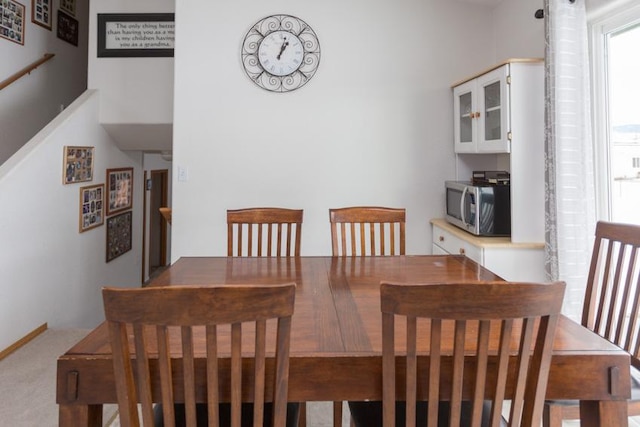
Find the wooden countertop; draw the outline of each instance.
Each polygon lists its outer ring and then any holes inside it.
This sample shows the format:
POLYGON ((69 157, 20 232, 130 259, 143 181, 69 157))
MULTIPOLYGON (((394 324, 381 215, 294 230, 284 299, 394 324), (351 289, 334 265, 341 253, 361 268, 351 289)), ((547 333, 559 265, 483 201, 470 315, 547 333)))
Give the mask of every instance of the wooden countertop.
POLYGON ((509 237, 479 237, 465 231, 449 223, 444 219, 439 218, 430 220, 430 223, 437 226, 459 238, 477 247, 492 248, 502 248, 500 247, 519 249, 540 249, 544 248, 544 242, 519 243, 512 242, 509 237))

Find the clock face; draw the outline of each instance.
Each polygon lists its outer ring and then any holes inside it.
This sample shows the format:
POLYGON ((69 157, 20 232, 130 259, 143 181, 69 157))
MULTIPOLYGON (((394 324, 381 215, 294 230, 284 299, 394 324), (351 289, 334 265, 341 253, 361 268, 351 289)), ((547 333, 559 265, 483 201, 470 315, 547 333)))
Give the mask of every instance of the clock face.
POLYGON ((252 26, 244 39, 241 53, 243 66, 246 73, 255 84, 267 90, 274 92, 288 92, 299 88, 306 84, 314 75, 318 67, 320 58, 320 48, 317 36, 310 26, 300 19, 289 15, 274 15, 262 19, 252 26))
POLYGON ((289 75, 295 72, 301 66, 304 54, 303 46, 299 38, 295 35, 287 31, 274 31, 263 39, 258 49, 258 57, 260 64, 264 70, 273 75, 278 77, 289 75))

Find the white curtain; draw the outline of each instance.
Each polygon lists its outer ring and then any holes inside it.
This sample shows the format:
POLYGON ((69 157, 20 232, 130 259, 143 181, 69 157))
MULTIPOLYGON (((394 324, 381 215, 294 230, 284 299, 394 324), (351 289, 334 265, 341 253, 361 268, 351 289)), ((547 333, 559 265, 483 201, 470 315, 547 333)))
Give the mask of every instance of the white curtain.
POLYGON ((596 215, 593 150, 590 119, 589 68, 586 14, 584 0, 545 0, 546 68, 545 96, 546 102, 545 144, 546 192, 546 269, 549 280, 563 280, 568 283, 563 312, 573 318, 579 320, 591 253, 596 215))

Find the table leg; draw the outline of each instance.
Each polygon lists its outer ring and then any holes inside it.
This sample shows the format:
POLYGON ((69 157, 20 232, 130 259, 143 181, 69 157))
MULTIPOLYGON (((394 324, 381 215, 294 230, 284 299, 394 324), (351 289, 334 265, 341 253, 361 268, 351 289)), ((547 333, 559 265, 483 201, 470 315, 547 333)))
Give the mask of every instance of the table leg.
POLYGON ((607 427, 611 426, 622 427, 628 427, 628 410, 626 400, 611 400, 607 401, 580 401, 580 407, 581 427, 607 427))
POLYGON ((69 405, 59 404, 59 427, 102 427, 103 409, 103 405, 69 405))

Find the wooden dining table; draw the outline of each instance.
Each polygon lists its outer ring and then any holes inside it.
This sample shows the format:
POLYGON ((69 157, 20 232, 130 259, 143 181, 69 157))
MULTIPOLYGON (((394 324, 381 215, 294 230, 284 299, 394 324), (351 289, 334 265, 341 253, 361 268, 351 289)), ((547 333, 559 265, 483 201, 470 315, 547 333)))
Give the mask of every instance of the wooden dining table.
MULTIPOLYGON (((228 257, 182 257, 151 282, 150 286, 296 283, 296 297, 291 336, 289 394, 289 401, 382 400, 382 342, 379 285, 382 281, 405 283, 446 283, 476 280, 503 280, 464 256, 431 255, 427 256, 254 258, 228 257)), ((547 392, 548 399, 580 399, 581 426, 628 426, 626 399, 630 397, 630 360, 625 352, 567 317, 561 316, 555 338, 547 392)), ((106 324, 102 323, 59 358, 57 364, 57 398, 60 426, 102 426, 102 404, 116 403, 116 395, 111 352, 106 324)))

